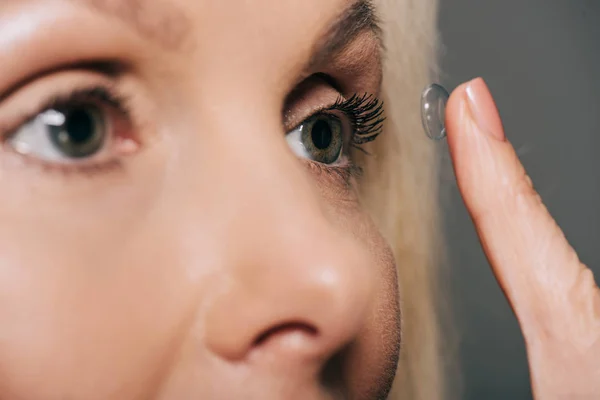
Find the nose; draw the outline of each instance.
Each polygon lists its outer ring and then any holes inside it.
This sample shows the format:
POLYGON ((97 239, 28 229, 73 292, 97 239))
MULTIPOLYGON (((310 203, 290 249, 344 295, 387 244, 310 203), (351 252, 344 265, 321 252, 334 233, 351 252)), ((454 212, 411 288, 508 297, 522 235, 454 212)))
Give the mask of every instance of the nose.
POLYGON ((213 353, 228 361, 268 359, 271 365, 275 362, 298 363, 324 362, 358 337, 369 314, 369 309, 374 292, 374 272, 364 245, 342 228, 341 216, 327 211, 323 203, 328 201, 316 190, 313 178, 286 149, 274 147, 270 158, 263 151, 261 159, 252 159, 253 171, 244 175, 244 193, 229 193, 239 199, 245 210, 236 214, 227 227, 227 254, 224 261, 222 285, 206 310, 205 326, 206 344, 213 353))
POLYGON ((245 259, 240 259, 224 290, 211 304, 206 321, 206 338, 209 349, 227 360, 240 360, 250 356, 284 356, 288 360, 324 360, 355 338, 359 333, 366 318, 372 286, 368 275, 366 261, 351 250, 352 244, 323 233, 321 228, 298 225, 296 233, 282 232, 274 227, 271 235, 255 241, 252 257, 247 252, 245 259))

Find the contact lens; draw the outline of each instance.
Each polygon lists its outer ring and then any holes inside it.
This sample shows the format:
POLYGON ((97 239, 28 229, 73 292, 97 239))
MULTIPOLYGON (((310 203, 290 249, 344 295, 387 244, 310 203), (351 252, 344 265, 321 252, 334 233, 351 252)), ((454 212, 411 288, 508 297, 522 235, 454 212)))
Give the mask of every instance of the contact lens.
POLYGON ((421 99, 421 115, 423 127, 427 136, 431 139, 437 141, 441 140, 446 137, 445 118, 445 114, 446 104, 449 98, 449 93, 444 87, 438 84, 432 84, 423 91, 421 99))

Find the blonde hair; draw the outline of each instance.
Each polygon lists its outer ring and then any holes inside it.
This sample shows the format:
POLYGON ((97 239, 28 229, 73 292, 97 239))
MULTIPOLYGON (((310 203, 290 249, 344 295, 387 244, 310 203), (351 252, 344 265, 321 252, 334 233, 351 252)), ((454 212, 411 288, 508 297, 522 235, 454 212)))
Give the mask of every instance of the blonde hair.
POLYGON ((383 98, 386 105, 386 123, 383 136, 368 149, 375 156, 365 157, 366 175, 363 197, 366 205, 371 211, 380 229, 393 248, 397 262, 402 315, 402 346, 398 372, 391 399, 438 400, 444 397, 445 386, 438 309, 437 266, 439 262, 436 252, 439 242, 437 175, 437 159, 434 145, 424 135, 420 119, 420 95, 425 86, 430 83, 434 74, 437 38, 436 28, 437 0, 377 0, 375 3, 382 27, 386 49, 384 65, 383 98))

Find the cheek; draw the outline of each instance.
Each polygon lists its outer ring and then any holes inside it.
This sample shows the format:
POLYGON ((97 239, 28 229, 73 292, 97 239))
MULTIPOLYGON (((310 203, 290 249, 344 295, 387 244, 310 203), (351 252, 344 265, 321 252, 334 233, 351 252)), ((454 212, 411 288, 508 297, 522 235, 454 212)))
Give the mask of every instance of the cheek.
MULTIPOLYGON (((94 201, 70 203, 61 210, 32 211, 26 215, 15 206, 0 212, 0 309, 0 376, 0 398, 15 392, 26 398, 54 399, 58 396, 93 400, 111 398, 111 393, 120 392, 120 398, 146 398, 163 376, 183 339, 189 332, 198 303, 209 297, 221 264, 219 259, 210 259, 227 252, 218 245, 233 238, 217 234, 216 225, 195 219, 193 234, 182 232, 180 221, 188 220, 189 210, 198 208, 197 202, 183 208, 183 201, 156 203, 140 200, 160 197, 156 183, 145 185, 136 198, 121 194, 114 202, 120 206, 110 210, 113 218, 104 218, 100 208, 88 209, 94 201), (71 214, 82 218, 67 218, 71 214)), ((334 185, 327 181, 322 189, 324 209, 328 224, 341 235, 351 235, 355 246, 363 247, 370 258, 367 267, 374 278, 375 292, 364 327, 346 354, 346 380, 354 393, 375 393, 377 398, 388 389, 395 372, 400 339, 400 321, 395 263, 389 247, 350 192, 344 196, 324 196, 334 185)), ((36 210, 33 200, 27 210, 36 210)))
POLYGON ((372 394, 367 398, 384 398, 390 389, 395 376, 399 358, 401 338, 401 313, 399 303, 398 279, 396 262, 389 244, 382 236, 379 230, 365 212, 358 206, 356 201, 332 204, 329 213, 336 215, 335 220, 341 230, 351 233, 355 237, 357 245, 365 245, 372 259, 370 266, 376 276, 377 287, 370 318, 366 322, 363 330, 349 356, 353 361, 347 363, 349 370, 349 380, 358 392, 372 394))
POLYGON ((26 214, 16 207, 0 213, 0 320, 0 398, 16 393, 24 398, 37 399, 71 398, 86 399, 106 399, 118 392, 121 398, 148 398, 146 390, 152 390, 152 381, 160 375, 185 327, 182 325, 194 304, 194 292, 188 276, 173 256, 176 252, 165 240, 152 232, 164 232, 146 222, 144 207, 139 201, 137 211, 131 198, 121 195, 120 204, 126 212, 112 212, 113 218, 102 218, 101 207, 87 212, 75 212, 76 205, 70 202, 71 214, 57 206, 54 213, 36 210, 34 201, 26 214))
POLYGON ((362 377, 356 371, 357 379, 377 383, 366 391, 373 393, 373 398, 384 398, 383 393, 389 390, 394 379, 399 358, 401 338, 401 321, 396 264, 390 248, 373 224, 369 222, 365 222, 364 236, 364 242, 368 243, 374 260, 373 265, 377 270, 378 278, 378 295, 375 300, 371 317, 367 322, 359 347, 367 354, 377 354, 377 358, 369 359, 362 359, 358 362, 350 365, 355 366, 363 364, 362 377), (367 369, 364 364, 371 364, 367 369))

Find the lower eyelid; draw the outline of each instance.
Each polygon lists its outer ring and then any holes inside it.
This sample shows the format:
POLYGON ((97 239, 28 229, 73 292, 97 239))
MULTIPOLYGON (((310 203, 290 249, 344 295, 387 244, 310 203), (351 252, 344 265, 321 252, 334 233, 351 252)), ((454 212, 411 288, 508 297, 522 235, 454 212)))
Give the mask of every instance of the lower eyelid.
POLYGON ((36 167, 47 173, 57 173, 65 177, 69 176, 80 175, 93 176, 112 171, 115 171, 123 169, 124 165, 121 159, 115 158, 106 159, 101 162, 95 162, 71 163, 67 164, 63 163, 55 163, 43 161, 38 158, 25 155, 15 155, 15 157, 19 157, 23 166, 36 167))
POLYGON ((328 165, 308 160, 304 160, 310 172, 314 174, 318 179, 333 180, 334 185, 346 189, 350 189, 352 186, 352 181, 361 177, 363 172, 361 167, 353 163, 347 156, 343 156, 342 161, 338 164, 328 165))
POLYGON ((88 176, 116 170, 122 168, 124 158, 137 152, 141 145, 136 139, 130 117, 108 103, 97 107, 107 122, 104 129, 106 129, 102 146, 94 153, 82 158, 72 158, 66 155, 60 155, 56 149, 43 150, 55 144, 48 142, 47 131, 31 128, 37 130, 28 134, 26 130, 21 132, 28 135, 21 144, 34 144, 29 148, 19 149, 18 143, 11 142, 20 129, 26 129, 24 124, 22 124, 2 139, 4 151, 13 152, 21 158, 25 165, 37 166, 46 172, 57 172, 62 175, 83 174, 88 176), (43 138, 37 137, 41 135, 45 136, 43 138))

